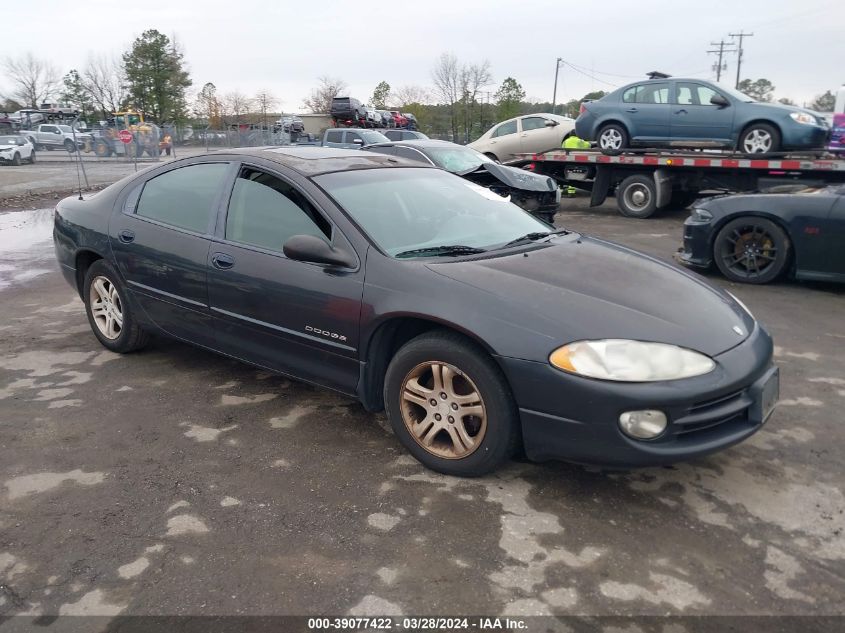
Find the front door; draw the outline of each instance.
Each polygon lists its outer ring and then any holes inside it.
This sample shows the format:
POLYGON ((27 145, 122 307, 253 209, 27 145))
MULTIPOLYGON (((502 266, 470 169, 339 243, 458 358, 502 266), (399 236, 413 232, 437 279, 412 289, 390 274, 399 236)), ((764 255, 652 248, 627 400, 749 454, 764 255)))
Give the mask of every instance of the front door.
POLYGON ((351 246, 303 190, 281 175, 259 167, 244 165, 240 170, 232 191, 224 226, 219 227, 208 257, 209 297, 218 349, 231 355, 301 379, 321 384, 351 394, 355 392, 359 371, 357 351, 364 271, 332 268, 288 259, 283 253, 283 244, 293 235, 311 235, 354 252, 351 246))
POLYGON ((551 120, 540 116, 528 116, 520 119, 521 131, 521 151, 524 153, 538 153, 560 148, 562 139, 562 135, 556 125, 546 125, 551 120))
POLYGON ((170 335, 212 347, 214 341, 208 307, 207 282, 207 258, 216 214, 230 164, 223 162, 190 165, 172 170, 150 179, 129 193, 121 209, 116 212, 109 225, 110 240, 118 268, 133 296, 150 319, 170 335))
POLYGON ((721 107, 710 103, 712 97, 719 95, 717 91, 709 86, 695 82, 687 82, 677 81, 674 102, 671 107, 672 111, 671 124, 671 134, 673 141, 692 141, 705 146, 711 144, 726 145, 730 144, 735 108, 731 106, 721 107))

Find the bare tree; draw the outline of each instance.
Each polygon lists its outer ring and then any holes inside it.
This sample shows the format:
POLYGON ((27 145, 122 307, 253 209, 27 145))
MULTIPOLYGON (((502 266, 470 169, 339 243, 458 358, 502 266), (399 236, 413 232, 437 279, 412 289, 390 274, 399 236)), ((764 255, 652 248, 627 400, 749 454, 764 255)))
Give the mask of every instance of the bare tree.
POLYGON ((318 78, 319 85, 312 90, 311 95, 304 100, 304 105, 314 113, 330 113, 332 100, 348 89, 347 84, 340 79, 326 76, 322 76, 318 78))
POLYGON ((278 105, 279 101, 271 92, 265 89, 262 89, 255 95, 254 100, 256 106, 258 110, 262 115, 263 126, 266 129, 268 125, 267 120, 267 116, 268 112, 278 105))
POLYGON ((473 118, 473 111, 481 89, 491 84, 493 80, 490 70, 490 64, 489 60, 484 60, 480 63, 462 66, 460 74, 461 86, 461 92, 464 103, 464 122, 465 142, 469 142, 473 118))
POLYGON ((461 74, 459 64, 455 55, 451 53, 442 53, 438 59, 432 71, 432 79, 436 95, 441 103, 447 105, 450 109, 452 134, 453 140, 457 140, 457 114, 456 105, 459 101, 461 96, 461 74))
POLYGON ((82 80, 84 88, 97 110, 101 112, 104 119, 112 113, 118 111, 123 107, 126 96, 123 68, 116 58, 103 55, 89 57, 82 74, 82 80))
POLYGON ((12 83, 12 90, 10 96, 30 107, 37 108, 60 88, 60 75, 56 68, 50 63, 35 57, 30 51, 16 58, 6 57, 2 64, 6 74, 12 83))
POLYGON ((397 105, 401 108, 413 103, 424 104, 431 100, 431 96, 426 88, 413 85, 405 85, 391 92, 391 102, 397 105))
POLYGON ((226 94, 223 99, 226 114, 234 118, 234 123, 240 124, 243 116, 249 112, 253 105, 253 100, 237 90, 226 94))
POLYGON ((217 95, 217 87, 212 83, 208 81, 197 95, 194 111, 200 119, 205 119, 207 126, 216 129, 222 127, 222 111, 223 107, 220 99, 217 95))

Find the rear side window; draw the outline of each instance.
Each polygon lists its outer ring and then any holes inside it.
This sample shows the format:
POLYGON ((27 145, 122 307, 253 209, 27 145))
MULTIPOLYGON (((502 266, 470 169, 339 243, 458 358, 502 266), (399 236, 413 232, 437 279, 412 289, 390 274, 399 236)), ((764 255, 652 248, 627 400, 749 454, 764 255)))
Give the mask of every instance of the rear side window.
POLYGON ((624 91, 622 99, 624 103, 659 104, 665 104, 669 103, 669 83, 661 82, 655 82, 633 86, 624 91))
POLYGON ((215 202, 228 168, 228 163, 213 163, 187 166, 167 172, 146 182, 140 196, 136 210, 137 215, 177 227, 200 233, 207 233, 215 202))
POLYGON ((277 177, 262 171, 245 167, 241 171, 233 189, 226 221, 226 239, 279 252, 287 240, 294 235, 312 235, 329 242, 331 226, 296 188, 277 177))
POLYGON ((517 124, 516 120, 499 125, 499 127, 495 129, 492 135, 493 138, 500 137, 505 135, 514 134, 517 132, 517 124))

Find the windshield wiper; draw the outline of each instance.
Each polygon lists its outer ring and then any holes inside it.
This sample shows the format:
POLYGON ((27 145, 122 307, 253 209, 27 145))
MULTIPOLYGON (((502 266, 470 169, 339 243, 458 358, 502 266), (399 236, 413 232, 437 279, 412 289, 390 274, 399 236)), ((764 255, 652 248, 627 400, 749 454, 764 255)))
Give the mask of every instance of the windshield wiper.
POLYGON ((458 255, 485 253, 487 249, 463 245, 442 245, 438 246, 415 249, 401 252, 395 255, 396 258, 410 257, 415 256, 419 256, 458 255))
POLYGON ((568 233, 567 229, 557 229, 559 230, 544 232, 533 232, 512 240, 504 244, 502 248, 513 246, 534 241, 554 235, 568 233))

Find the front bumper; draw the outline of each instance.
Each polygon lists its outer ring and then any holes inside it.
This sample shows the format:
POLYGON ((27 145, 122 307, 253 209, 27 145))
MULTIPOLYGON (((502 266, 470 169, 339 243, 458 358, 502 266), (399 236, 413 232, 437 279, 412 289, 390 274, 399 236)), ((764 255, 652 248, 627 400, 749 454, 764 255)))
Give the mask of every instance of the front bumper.
POLYGON ((828 144, 831 132, 830 127, 795 123, 791 124, 785 125, 782 134, 782 144, 784 149, 816 149, 825 148, 828 144))
POLYGON ((682 264, 703 269, 709 268, 713 264, 711 243, 712 223, 706 223, 693 221, 692 217, 688 217, 684 224, 683 241, 683 247, 677 254, 677 258, 682 264))
POLYGON ((742 441, 761 428, 771 400, 777 396, 778 370, 772 364, 772 339, 759 323, 748 338, 738 346, 716 357, 717 368, 706 376, 656 383, 618 383, 588 379, 563 373, 547 364, 502 357, 498 359, 507 376, 519 406, 525 450, 528 457, 536 461, 558 459, 580 463, 626 468, 651 466, 685 460, 715 452, 742 441), (667 414, 669 421, 666 431, 656 439, 647 441, 633 440, 622 433, 617 422, 622 412, 643 409, 659 409, 667 414))

